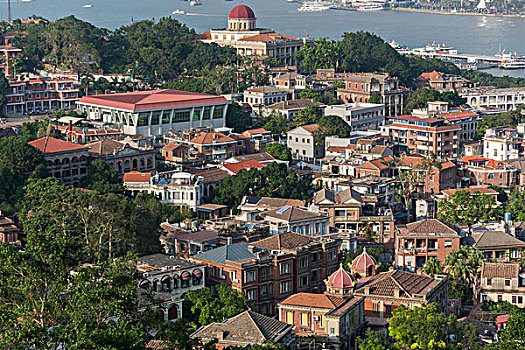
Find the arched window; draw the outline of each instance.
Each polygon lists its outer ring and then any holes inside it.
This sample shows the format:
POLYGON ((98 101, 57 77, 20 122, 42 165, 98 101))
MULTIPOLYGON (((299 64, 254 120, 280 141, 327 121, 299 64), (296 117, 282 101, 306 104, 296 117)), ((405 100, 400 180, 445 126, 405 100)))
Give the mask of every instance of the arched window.
POLYGON ((488 179, 489 178, 490 179, 494 179, 494 174, 493 173, 489 173, 488 179))
POLYGON ((140 168, 141 170, 144 169, 145 165, 144 159, 140 159, 140 168))
POLYGON ((137 159, 133 159, 133 163, 132 161, 133 166, 133 170, 136 170, 138 166, 138 164, 137 159))
POLYGON ((147 161, 147 167, 149 168, 153 167, 153 162, 152 158, 148 158, 147 161))
POLYGON ((202 283, 203 271, 199 269, 195 269, 192 274, 193 280, 193 285, 198 285, 202 283))
POLYGON ((159 291, 158 289, 159 285, 158 287, 159 282, 158 279, 154 279, 153 282, 153 291, 157 292, 159 291))
POLYGON ((174 276, 173 274, 173 289, 177 289, 179 285, 179 277, 176 273, 174 276))
POLYGON ((140 288, 144 289, 149 290, 150 286, 150 281, 148 280, 144 280, 139 284, 140 288))
POLYGON ((174 320, 178 318, 179 313, 178 309, 179 309, 177 305, 175 304, 168 309, 168 320, 174 320))
POLYGON ((162 309, 158 309, 156 315, 157 319, 161 321, 164 321, 165 319, 165 314, 163 310, 162 309))
POLYGON ((171 277, 169 276, 165 276, 161 279, 162 291, 165 292, 170 292, 171 290, 171 277))
POLYGON ((186 271, 184 271, 181 275, 181 287, 184 288, 188 288, 189 286, 190 280, 192 277, 190 273, 186 271))

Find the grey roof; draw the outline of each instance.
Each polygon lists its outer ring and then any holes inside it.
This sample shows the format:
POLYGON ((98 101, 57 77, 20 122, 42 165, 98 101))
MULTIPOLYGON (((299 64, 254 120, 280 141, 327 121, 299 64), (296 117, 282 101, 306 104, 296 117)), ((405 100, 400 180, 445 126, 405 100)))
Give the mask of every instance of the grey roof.
POLYGON ((192 267, 197 266, 197 264, 177 257, 171 256, 164 254, 153 254, 137 258, 137 265, 147 265, 153 267, 159 268, 166 267, 173 267, 177 266, 181 268, 188 268, 192 267))
POLYGON ((277 160, 273 156, 266 152, 262 152, 260 153, 256 153, 236 156, 231 158, 238 162, 240 162, 250 160, 255 160, 261 162, 266 161, 266 162, 270 161, 274 161, 277 160))
POLYGON ((232 342, 248 344, 262 344, 268 340, 278 340, 291 331, 293 326, 269 317, 250 311, 246 311, 221 323, 213 323, 202 328, 193 333, 191 337, 197 337, 206 340, 211 340, 217 338, 217 332, 223 332, 224 336, 224 342, 232 342))
MULTIPOLYGON (((237 262, 242 260, 254 258, 256 256, 249 249, 249 243, 244 242, 227 245, 223 246, 204 252, 200 253, 194 256, 194 257, 198 259, 220 264, 226 264, 226 261, 232 261, 237 262)), ((255 251, 260 251, 264 249, 259 248, 255 248, 255 251)))
POLYGON ((467 238, 467 243, 473 247, 477 249, 505 248, 518 247, 525 248, 525 242, 522 241, 505 232, 501 231, 485 231, 487 232, 475 233, 471 235, 473 236, 467 238))

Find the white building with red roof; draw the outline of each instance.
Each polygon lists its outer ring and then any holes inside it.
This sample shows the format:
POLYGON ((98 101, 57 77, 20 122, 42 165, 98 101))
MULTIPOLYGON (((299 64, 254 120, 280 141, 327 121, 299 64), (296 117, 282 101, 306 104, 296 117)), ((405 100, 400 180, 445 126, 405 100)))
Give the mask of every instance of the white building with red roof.
POLYGON ((28 144, 38 149, 43 153, 50 175, 58 179, 63 183, 78 186, 80 179, 87 175, 87 170, 88 148, 80 145, 47 136, 30 142, 28 144))
POLYGON ((255 15, 252 9, 245 5, 241 4, 233 8, 228 17, 228 28, 213 29, 198 36, 205 43, 215 43, 221 46, 229 46, 235 48, 238 54, 244 56, 265 56, 278 59, 284 64, 291 65, 295 64, 294 57, 295 53, 301 49, 305 44, 311 42, 311 40, 289 36, 275 32, 273 29, 265 28, 257 28, 255 15))
POLYGON ((88 119, 101 121, 118 125, 125 134, 134 135, 138 134, 146 136, 161 135, 167 134, 171 130, 187 130, 206 127, 217 128, 224 127, 227 109, 230 102, 221 96, 174 90, 165 89, 102 95, 84 96, 77 103, 78 109, 88 115, 88 119))

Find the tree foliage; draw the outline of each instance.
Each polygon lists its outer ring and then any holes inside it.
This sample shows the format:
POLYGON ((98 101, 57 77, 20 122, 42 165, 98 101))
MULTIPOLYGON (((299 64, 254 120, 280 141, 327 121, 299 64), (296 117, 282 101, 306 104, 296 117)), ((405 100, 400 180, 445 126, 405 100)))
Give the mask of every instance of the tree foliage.
POLYGON ((414 93, 408 97, 406 106, 405 107, 405 113, 411 113, 415 109, 419 109, 428 107, 428 102, 437 101, 448 102, 452 106, 459 106, 465 103, 467 100, 459 96, 457 92, 440 92, 434 89, 424 88, 420 88, 414 93))
POLYGON ((226 117, 226 126, 234 129, 234 132, 241 133, 248 129, 252 126, 252 119, 249 113, 243 110, 240 105, 234 102, 228 106, 226 117))
POLYGON ((310 197, 313 191, 309 177, 300 177, 292 170, 287 168, 285 164, 273 163, 262 169, 241 170, 238 174, 220 181, 218 186, 211 191, 210 198, 210 202, 220 204, 228 205, 231 209, 236 210, 243 196, 261 196, 296 199, 306 200, 310 197))
POLYGON ((469 246, 461 246, 460 248, 452 251, 445 256, 444 264, 446 272, 454 279, 468 285, 469 284, 476 281, 479 276, 479 272, 483 262, 485 261, 483 254, 478 250, 469 246))
POLYGON ((440 220, 452 223, 464 223, 470 226, 481 221, 489 221, 498 220, 502 216, 501 210, 497 205, 495 198, 487 194, 483 194, 478 191, 471 193, 465 190, 459 190, 447 198, 442 200, 438 204, 438 213, 440 220))
POLYGON ((305 46, 295 54, 295 59, 300 63, 298 68, 303 72, 310 74, 315 73, 317 69, 333 69, 337 68, 338 64, 339 43, 335 41, 331 41, 326 38, 319 38, 314 41, 313 45, 309 46, 305 46))
POLYGON ((443 272, 441 261, 435 257, 430 257, 432 258, 429 258, 424 267, 423 270, 424 273, 433 277, 434 275, 438 274, 442 274, 443 272))
POLYGON ((290 149, 279 143, 275 142, 267 145, 265 147, 264 151, 267 152, 274 157, 279 160, 291 162, 292 158, 292 155, 290 149))
POLYGON ((360 337, 357 338, 357 343, 360 350, 387 350, 392 348, 390 342, 387 331, 374 331, 368 327, 367 329, 364 338, 360 337))
POLYGON ((221 322, 239 314, 247 309, 248 300, 246 295, 233 289, 229 286, 223 283, 217 286, 217 290, 218 296, 214 296, 209 288, 202 288, 195 290, 190 290, 185 297, 192 303, 191 310, 199 326, 204 326, 214 322, 221 322))
POLYGON ((523 349, 525 342, 525 312, 521 309, 515 309, 512 313, 506 326, 504 331, 502 332, 498 342, 491 343, 483 349, 492 350, 519 350, 523 349))

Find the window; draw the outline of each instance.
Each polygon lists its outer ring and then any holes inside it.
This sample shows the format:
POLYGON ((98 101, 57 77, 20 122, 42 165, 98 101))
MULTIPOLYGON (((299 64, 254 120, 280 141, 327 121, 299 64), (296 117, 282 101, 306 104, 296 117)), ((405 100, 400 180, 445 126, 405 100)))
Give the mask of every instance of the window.
POLYGON ((250 270, 245 273, 245 282, 252 282, 256 280, 256 277, 255 270, 250 270))
POLYGON ((518 299, 517 302, 519 304, 523 304, 523 296, 518 296, 517 299, 518 299))
POLYGON ((490 286, 492 285, 492 279, 487 279, 487 285, 490 286))
POLYGON ((517 302, 517 296, 513 295, 512 298, 512 304, 516 304, 517 302))
POLYGON ((280 294, 289 293, 291 289, 291 281, 287 280, 289 281, 281 281, 280 284, 280 294))
POLYGON ((317 260, 317 253, 312 253, 311 257, 312 261, 312 262, 316 262, 317 260))
POLYGON ((308 314, 306 313, 301 313, 300 316, 300 322, 301 326, 308 326, 308 314))
POLYGON ((308 275, 302 275, 300 278, 300 286, 307 286, 308 284, 308 275))
POLYGON ((385 313, 387 316, 391 316, 392 314, 392 305, 385 305, 385 313))
POLYGON ((263 296, 267 294, 267 286, 265 285, 261 285, 260 288, 260 295, 263 296))
POLYGON ((502 295, 498 295, 497 299, 498 297, 498 302, 502 301, 503 299, 502 300, 502 295))
POLYGON ((138 125, 136 126, 140 127, 143 126, 147 126, 148 124, 149 114, 147 113, 140 113, 138 119, 138 125))
POLYGON ((151 121, 151 125, 159 125, 160 119, 160 112, 155 112, 153 113, 152 114, 151 121))
POLYGON ((267 272, 266 267, 262 267, 259 271, 259 274, 261 278, 265 278, 267 274, 267 272))
POLYGON ((445 240, 444 245, 445 248, 452 248, 453 243, 452 240, 445 240))
POLYGON ((206 120, 210 120, 211 116, 211 108, 209 107, 205 107, 203 113, 203 118, 201 119, 206 120))
POLYGON ((321 327, 326 327, 326 317, 327 316, 323 315, 321 317, 321 327))
POLYGON ((510 286, 511 285, 510 280, 506 279, 505 282, 505 286, 510 286))
POLYGON ((335 334, 335 328, 330 328, 330 332, 331 334, 335 334))
POLYGON ((282 275, 290 273, 290 263, 286 262, 288 263, 281 263, 280 266, 280 274, 282 275))
POLYGON ((213 113, 213 119, 219 119, 223 118, 223 115, 224 107, 220 106, 215 106, 213 113))
POLYGON ((236 276, 236 271, 230 271, 230 279, 235 282, 238 282, 236 276))
POLYGON ((312 271, 312 281, 315 281, 317 278, 317 271, 312 271))
POLYGON ((171 111, 164 111, 162 115, 162 124, 164 124, 165 125, 170 123, 170 117, 171 111))
POLYGON ((286 323, 293 325, 294 324, 293 319, 293 312, 291 311, 287 311, 286 314, 286 323))
POLYGON ((173 123, 184 122, 189 122, 190 120, 190 111, 176 111, 174 114, 173 119, 173 123))
POLYGON ((335 260, 337 257, 337 252, 336 250, 332 250, 327 252, 327 260, 335 260))
POLYGON ((248 300, 252 300, 251 301, 258 299, 256 297, 256 289, 249 289, 251 290, 247 290, 246 293, 248 300))
POLYGON ((301 257, 300 260, 300 268, 304 268, 308 267, 308 257, 301 257))

